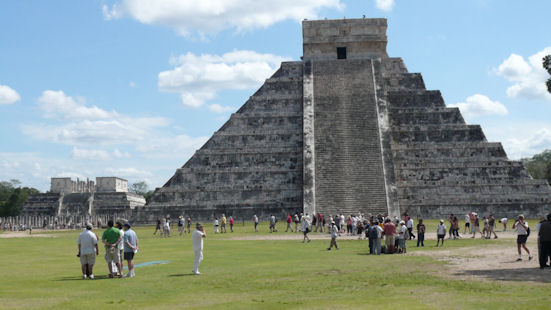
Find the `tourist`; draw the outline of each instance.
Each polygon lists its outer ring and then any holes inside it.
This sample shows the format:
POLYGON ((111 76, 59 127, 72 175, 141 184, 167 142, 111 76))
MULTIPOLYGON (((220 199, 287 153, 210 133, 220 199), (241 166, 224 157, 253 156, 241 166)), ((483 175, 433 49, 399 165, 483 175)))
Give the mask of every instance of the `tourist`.
POLYGON ((413 233, 413 229, 414 221, 411 217, 407 216, 408 218, 406 222, 406 226, 408 230, 409 236, 413 239, 417 238, 416 237, 413 233))
POLYGON ((115 224, 115 226, 119 231, 121 239, 122 239, 120 243, 119 241, 118 247, 120 260, 120 267, 118 270, 119 275, 123 276, 122 275, 123 263, 124 243, 123 241, 124 235, 123 227, 121 222, 119 221, 118 220, 115 224))
POLYGON ((312 232, 314 228, 315 227, 317 226, 317 217, 315 212, 312 216, 311 228, 312 232))
POLYGON ((376 255, 380 255, 381 251, 381 239, 383 231, 383 229, 379 224, 378 220, 375 220, 370 230, 370 237, 372 240, 372 246, 371 250, 372 254, 376 255))
MULTIPOLYGON (((299 230, 298 227, 298 226, 300 222, 300 218, 298 213, 297 211, 294 215, 295 231, 297 234, 299 230)), ((302 212, 301 215, 302 217, 302 212)))
POLYGON ((232 216, 230 216, 229 220, 230 230, 232 234, 233 232, 233 230, 234 220, 232 216))
POLYGON ((346 220, 346 226, 347 228, 346 233, 347 231, 347 236, 353 235, 352 234, 353 227, 352 224, 352 220, 351 216, 348 216, 346 220))
POLYGON ((253 219, 255 232, 258 232, 257 225, 258 227, 259 220, 256 214, 255 216, 254 214, 253 219))
POLYGON ((182 215, 180 215, 179 218, 178 223, 178 227, 179 235, 182 236, 182 234, 183 234, 185 230, 184 229, 184 220, 182 215))
POLYGON ((527 239, 529 234, 529 227, 527 222, 525 222, 524 217, 523 215, 519 215, 518 219, 513 225, 513 229, 517 228, 517 248, 519 256, 517 260, 518 261, 522 261, 522 255, 521 248, 522 248, 527 252, 529 256, 530 261, 533 257, 529 250, 526 246, 527 239))
POLYGON ((186 223, 187 225, 187 231, 189 234, 190 232, 191 234, 190 229, 192 222, 190 217, 188 215, 186 223))
POLYGON ((289 232, 288 231, 290 228, 291 232, 293 232, 292 225, 292 219, 289 213, 287 215, 287 227, 285 232, 289 232))
POLYGON ((503 232, 505 232, 507 228, 508 218, 504 217, 505 218, 501 218, 499 221, 501 224, 502 222, 504 229, 503 227, 503 232))
POLYGON ((540 269, 551 267, 547 262, 549 261, 551 265, 551 213, 549 213, 545 222, 541 223, 538 235, 541 245, 541 253, 539 257, 540 269))
MULTIPOLYGON (((114 227, 113 220, 109 220, 107 224, 108 224, 108 229, 104 231, 102 237, 102 241, 105 246, 106 251, 105 258, 108 265, 109 273, 109 278, 114 278, 113 268, 113 264, 115 264, 118 270, 121 270, 120 261, 120 253, 118 249, 118 245, 122 240, 120 235, 120 231, 114 227)), ((122 274, 118 276, 122 278, 122 274)))
POLYGON ((167 218, 164 220, 163 227, 163 232, 165 237, 170 237, 170 220, 171 219, 167 218))
POLYGON ((156 235, 157 231, 161 231, 160 233, 162 237, 161 223, 160 219, 157 219, 156 223, 156 227, 155 230, 154 235, 156 235))
POLYGON ((460 229, 459 225, 459 221, 457 217, 457 216, 454 215, 452 223, 453 231, 453 233, 454 239, 458 239, 461 238, 459 234, 459 229, 460 229))
POLYGON ((331 239, 330 246, 327 250, 331 250, 334 245, 337 251, 339 249, 337 243, 336 238, 337 240, 338 233, 337 229, 334 223, 331 226, 331 232, 330 230, 331 235, 331 239))
POLYGON ((318 228, 320 228, 320 232, 323 233, 324 223, 324 218, 322 214, 320 213, 318 213, 317 216, 317 222, 315 232, 319 231, 318 230, 318 228))
POLYGON ((418 235, 417 242, 417 246, 418 248, 420 244, 422 248, 423 246, 424 248, 424 240, 426 228, 424 224, 422 219, 419 219, 419 223, 417 225, 417 231, 418 235))
POLYGON ((301 231, 302 231, 304 236, 303 239, 302 243, 304 243, 307 239, 309 243, 311 241, 309 237, 308 238, 308 234, 310 231, 310 219, 308 215, 307 213, 306 215, 301 218, 302 223, 301 224, 301 231))
POLYGON ((471 212, 469 216, 470 226, 471 230, 470 233, 473 234, 474 234, 475 228, 475 226, 474 226, 477 215, 478 214, 472 211, 471 212))
POLYGON ((89 279, 94 279, 93 271, 93 267, 95 262, 96 255, 99 255, 98 245, 97 244, 98 238, 96 234, 92 232, 93 227, 91 223, 86 223, 86 228, 79 236, 77 241, 78 247, 78 257, 80 258, 82 274, 82 278, 85 279, 89 276, 89 279))
POLYGON ((206 238, 206 234, 203 227, 200 223, 196 223, 196 230, 193 232, 192 237, 193 248, 195 256, 193 270, 192 269, 193 274, 197 275, 201 274, 199 271, 199 266, 203 259, 203 239, 206 238))
POLYGON ((465 235, 467 233, 467 229, 470 233, 470 218, 469 214, 466 214, 465 217, 464 233, 465 235))
POLYGON ((387 254, 393 254, 394 252, 395 240, 395 235, 396 227, 391 221, 389 218, 387 218, 384 225, 383 232, 385 237, 386 253, 387 254))
POLYGON ((345 222, 345 216, 341 213, 339 217, 338 228, 339 226, 339 235, 340 237, 340 232, 342 232, 344 228, 345 222))
POLYGON ((276 225, 277 220, 275 216, 272 213, 269 220, 269 227, 270 233, 277 232, 276 225))
POLYGON ((539 219, 538 223, 536 225, 537 244, 538 256, 538 261, 541 262, 542 258, 542 246, 539 234, 542 224, 546 222, 546 218, 544 216, 540 216, 539 219))
POLYGON ((482 232, 483 238, 488 239, 490 239, 489 234, 489 222, 487 218, 485 217, 483 217, 483 228, 482 232))
POLYGON ((440 223, 437 228, 437 242, 436 246, 437 248, 441 240, 442 242, 442 246, 444 245, 444 241, 446 232, 446 227, 444 224, 444 220, 442 219, 441 218, 440 223))
POLYGON ((479 218, 477 214, 478 213, 473 213, 474 218, 473 227, 472 225, 472 230, 473 236, 470 238, 475 238, 477 232, 480 233, 482 239, 484 236, 480 230, 480 223, 479 218))
POLYGON ((401 253, 405 254, 407 246, 406 247, 406 242, 407 226, 406 228, 405 223, 403 220, 399 222, 400 225, 397 238, 398 240, 398 252, 401 253))
POLYGON ((491 238, 492 233, 494 235, 494 239, 497 239, 498 237, 496 233, 495 232, 495 225, 496 227, 495 219, 493 216, 493 214, 490 214, 488 219, 489 225, 489 229, 488 238, 491 238))
POLYGON ((448 239, 452 239, 454 233, 453 230, 453 224, 454 214, 450 214, 450 217, 448 218, 449 224, 450 222, 449 232, 448 232, 449 234, 448 239))
POLYGON ((214 221, 213 225, 214 229, 214 232, 215 234, 218 233, 219 229, 219 222, 218 218, 215 218, 214 221))
POLYGON ((220 231, 221 233, 225 233, 227 232, 226 230, 226 226, 227 220, 224 213, 223 215, 222 213, 221 222, 220 231))
MULTIPOLYGON (((135 277, 133 259, 138 250, 138 239, 136 234, 131 228, 131 224, 127 222, 123 225, 124 235, 123 239, 124 247, 124 258, 127 262, 128 268, 128 272, 126 277, 135 277)), ((122 274, 122 269, 121 271, 122 274)), ((122 264, 121 267, 122 268, 122 264)))
POLYGON ((356 229, 357 233, 359 237, 358 236, 358 240, 361 240, 364 227, 363 224, 362 220, 358 219, 357 218, 356 229))

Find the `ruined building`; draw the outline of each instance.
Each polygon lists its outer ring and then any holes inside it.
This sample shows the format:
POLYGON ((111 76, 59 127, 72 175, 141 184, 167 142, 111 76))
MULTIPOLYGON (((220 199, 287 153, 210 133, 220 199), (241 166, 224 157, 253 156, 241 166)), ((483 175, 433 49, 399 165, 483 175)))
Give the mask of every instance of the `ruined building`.
POLYGON ((401 58, 387 56, 386 18, 303 21, 303 56, 301 61, 285 62, 262 86, 161 188, 157 188, 150 203, 146 207, 138 209, 138 217, 148 220, 160 215, 189 215, 195 218, 211 218, 222 213, 243 217, 301 211, 308 213, 321 212, 325 214, 377 213, 404 214, 433 218, 475 210, 482 214, 493 213, 499 216, 514 216, 524 212, 527 216, 539 215, 551 203, 551 189, 545 180, 532 180, 520 162, 509 160, 501 144, 487 141, 480 126, 466 124, 458 108, 447 108, 439 90, 426 90, 421 73, 409 73, 401 58))
POLYGON ((33 195, 29 197, 24 206, 21 215, 28 216, 78 216, 101 215, 103 214, 110 215, 117 213, 121 214, 133 211, 137 207, 145 206, 145 200, 143 196, 128 192, 128 181, 124 179, 116 177, 96 177, 96 183, 90 180, 82 181, 78 179, 74 181, 70 178, 51 178, 51 187, 48 193, 33 195))

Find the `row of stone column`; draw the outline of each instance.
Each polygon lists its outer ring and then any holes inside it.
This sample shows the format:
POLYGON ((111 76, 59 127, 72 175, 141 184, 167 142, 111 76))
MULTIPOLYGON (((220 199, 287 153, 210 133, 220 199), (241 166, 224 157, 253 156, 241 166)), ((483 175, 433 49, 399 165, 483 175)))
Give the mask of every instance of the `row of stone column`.
POLYGON ((123 213, 105 214, 86 216, 51 216, 29 215, 10 217, 0 217, 0 229, 6 230, 8 229, 13 230, 21 228, 23 226, 27 229, 31 227, 33 228, 54 229, 72 229, 85 227, 84 226, 86 222, 91 222, 96 229, 98 225, 105 226, 109 219, 117 220, 118 219, 130 219, 131 214, 127 212, 123 213))

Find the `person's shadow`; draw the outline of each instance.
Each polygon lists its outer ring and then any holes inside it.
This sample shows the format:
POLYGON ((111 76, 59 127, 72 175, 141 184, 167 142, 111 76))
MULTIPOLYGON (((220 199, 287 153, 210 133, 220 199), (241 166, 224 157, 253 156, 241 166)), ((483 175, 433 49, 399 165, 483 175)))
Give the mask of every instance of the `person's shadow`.
MULTIPOLYGON (((68 277, 63 277, 55 279, 53 280, 56 281, 89 281, 91 280, 89 279, 82 279, 82 276, 72 276, 68 277)), ((94 279, 90 281, 101 280, 110 279, 108 276, 109 275, 100 275, 98 276, 94 275, 94 279)), ((115 277, 115 279, 118 279, 118 277, 115 277)))
POLYGON ((171 277, 178 277, 189 276, 193 276, 196 274, 192 273, 187 273, 185 274, 172 274, 168 276, 171 277))

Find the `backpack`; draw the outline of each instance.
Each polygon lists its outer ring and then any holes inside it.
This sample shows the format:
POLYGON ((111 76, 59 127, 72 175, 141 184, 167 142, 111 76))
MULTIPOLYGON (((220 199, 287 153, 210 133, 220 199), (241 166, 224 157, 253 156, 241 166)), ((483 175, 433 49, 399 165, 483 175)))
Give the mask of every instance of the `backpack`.
POLYGON ((370 226, 369 234, 369 238, 372 239, 377 239, 378 237, 377 227, 376 226, 372 226, 371 228, 370 226))

